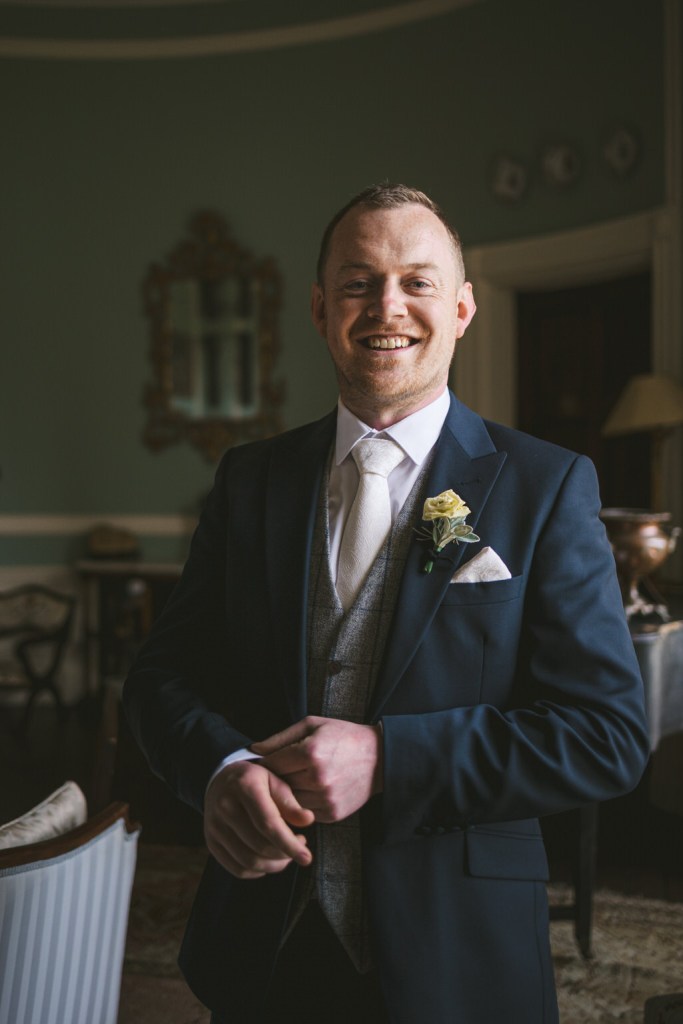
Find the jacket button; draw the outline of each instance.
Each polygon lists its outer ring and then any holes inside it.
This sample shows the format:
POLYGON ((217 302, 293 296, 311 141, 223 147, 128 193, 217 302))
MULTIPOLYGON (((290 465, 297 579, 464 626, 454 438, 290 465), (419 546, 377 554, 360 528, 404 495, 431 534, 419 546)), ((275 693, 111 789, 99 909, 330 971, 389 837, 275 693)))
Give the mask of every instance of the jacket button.
POLYGON ((328 673, 330 676, 334 676, 340 673, 343 668, 343 664, 339 661, 334 660, 329 662, 328 667, 328 673))

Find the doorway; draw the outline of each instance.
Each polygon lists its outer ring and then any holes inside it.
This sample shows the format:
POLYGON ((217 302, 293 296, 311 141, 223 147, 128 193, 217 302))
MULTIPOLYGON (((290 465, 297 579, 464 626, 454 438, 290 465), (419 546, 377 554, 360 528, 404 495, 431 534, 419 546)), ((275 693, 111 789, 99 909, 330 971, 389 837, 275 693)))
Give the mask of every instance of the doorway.
POLYGON ((607 281, 553 291, 525 291, 517 293, 517 423, 522 430, 589 456, 596 465, 603 506, 649 507, 650 497, 650 440, 646 435, 630 435, 611 439, 601 437, 602 425, 631 376, 652 371, 651 321, 652 285, 649 270, 607 281))

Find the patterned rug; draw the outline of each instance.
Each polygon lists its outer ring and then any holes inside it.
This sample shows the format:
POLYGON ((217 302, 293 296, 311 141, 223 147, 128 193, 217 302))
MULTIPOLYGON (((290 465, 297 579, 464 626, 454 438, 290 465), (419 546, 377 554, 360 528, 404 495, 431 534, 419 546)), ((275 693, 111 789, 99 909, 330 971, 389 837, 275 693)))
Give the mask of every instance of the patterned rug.
POLYGON ((209 1024, 210 1014, 195 998, 180 975, 176 960, 185 924, 206 858, 206 851, 195 847, 165 846, 140 843, 130 910, 118 1020, 118 1024, 209 1024))
MULTIPOLYGON (((587 962, 581 957, 574 941, 572 922, 551 922, 551 939, 562 1024, 643 1024, 645 1002, 650 998, 683 992, 683 905, 648 899, 630 897, 600 889, 594 897, 593 958, 587 962)), ((570 901, 571 895, 567 887, 550 886, 552 903, 570 901)), ((668 1012, 665 1016, 652 1017, 652 1024, 677 1024, 682 1018, 670 1016, 668 1012)))
MULTIPOLYGON (((600 889, 594 899, 593 960, 584 961, 575 945, 572 922, 556 921, 550 925, 562 1024, 643 1024, 645 1001, 683 991, 683 905, 626 896, 600 889)), ((176 959, 183 929, 206 856, 202 849, 158 846, 141 843, 130 913, 119 1018, 119 1024, 208 1024, 210 1014, 198 1003, 179 975, 176 959)), ((552 903, 569 902, 572 896, 566 886, 551 886, 552 903)), ((678 1024, 681 1017, 665 1011, 652 1017, 653 1024, 678 1024)))

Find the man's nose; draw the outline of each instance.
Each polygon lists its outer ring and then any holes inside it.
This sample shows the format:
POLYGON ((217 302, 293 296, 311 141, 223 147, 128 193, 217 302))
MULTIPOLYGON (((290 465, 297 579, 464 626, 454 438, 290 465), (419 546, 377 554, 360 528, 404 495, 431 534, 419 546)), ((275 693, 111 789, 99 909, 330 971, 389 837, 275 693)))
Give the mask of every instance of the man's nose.
POLYGON ((377 286, 367 311, 369 316, 376 319, 386 321, 407 315, 407 310, 404 294, 399 284, 387 281, 377 286))

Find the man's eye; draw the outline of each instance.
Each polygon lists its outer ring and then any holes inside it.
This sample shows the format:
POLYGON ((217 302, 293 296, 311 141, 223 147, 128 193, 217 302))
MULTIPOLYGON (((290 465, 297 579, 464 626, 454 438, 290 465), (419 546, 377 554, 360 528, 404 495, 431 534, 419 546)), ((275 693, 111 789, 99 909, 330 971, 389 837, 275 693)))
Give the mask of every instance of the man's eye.
POLYGON ((356 280, 349 282, 345 285, 345 290, 352 292, 363 292, 367 290, 369 286, 369 282, 361 279, 362 280, 356 280))
POLYGON ((423 279, 414 279, 409 282, 409 287, 414 288, 418 290, 427 289, 431 287, 431 282, 423 279))

